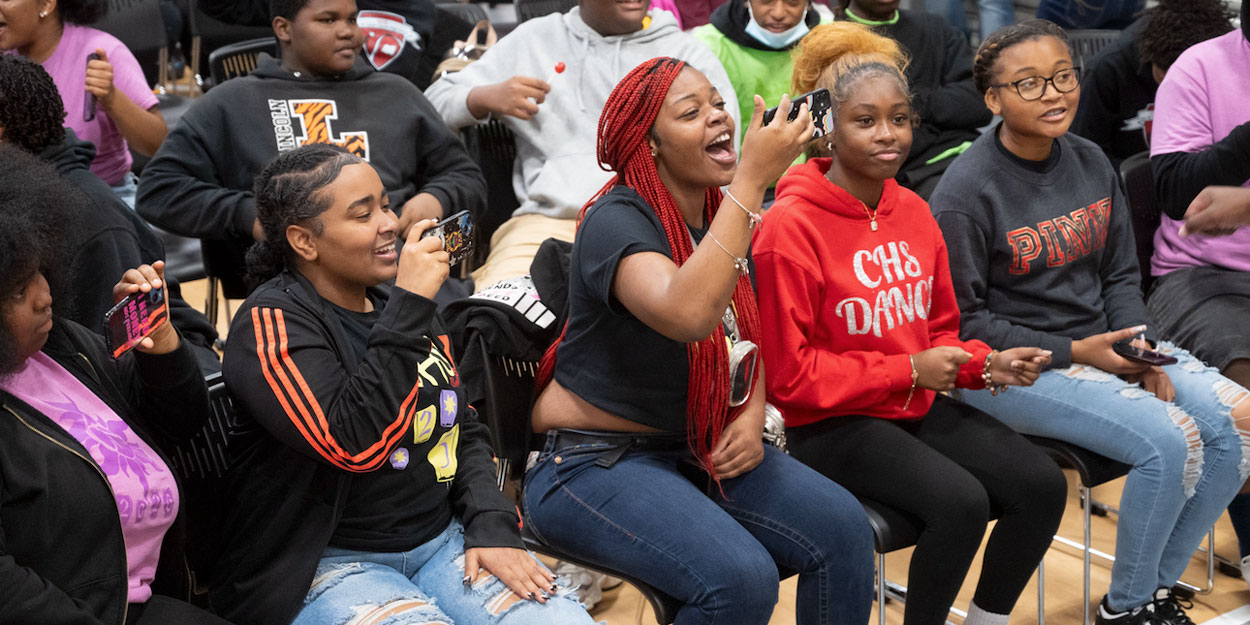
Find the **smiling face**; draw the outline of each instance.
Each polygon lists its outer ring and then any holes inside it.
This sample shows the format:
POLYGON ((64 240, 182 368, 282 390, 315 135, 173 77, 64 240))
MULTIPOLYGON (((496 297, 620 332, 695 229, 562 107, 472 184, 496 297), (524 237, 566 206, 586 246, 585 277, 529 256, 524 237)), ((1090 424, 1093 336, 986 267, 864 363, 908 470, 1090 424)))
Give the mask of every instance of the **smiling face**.
POLYGON ((17 50, 21 52, 30 47, 37 37, 41 20, 56 19, 54 10, 55 4, 46 0, 0 0, 0 50, 17 50), (49 13, 42 19, 39 15, 40 11, 49 13))
POLYGON ((16 293, 12 293, 3 304, 3 322, 7 331, 14 341, 19 363, 42 349, 52 328, 52 298, 49 284, 42 274, 37 272, 16 293))
POLYGON ((734 146, 734 122, 725 109, 726 102, 702 73, 688 66, 680 72, 668 91, 651 131, 649 142, 654 153, 658 172, 667 187, 676 195, 682 191, 704 190, 709 187, 726 185, 732 180, 737 163, 737 155, 734 146))
MULTIPOLYGON (((1080 94, 1079 87, 1063 94, 1048 82, 1043 96, 1036 100, 1025 101, 1014 86, 992 87, 986 91, 985 101, 991 112, 1002 116, 1003 122, 1000 138, 1006 147, 1022 157, 1029 158, 1041 148, 1041 158, 1048 154, 1051 142, 1067 132, 1073 120, 1080 94), (1021 147, 1030 154, 1020 154, 1021 147)), ((1009 83, 1033 76, 1052 77, 1055 73, 1073 66, 1066 44, 1055 36, 1044 36, 1019 42, 1002 51, 995 64, 992 79, 993 84, 1009 83)))
POLYGON ((766 30, 777 33, 785 32, 797 25, 805 17, 808 4, 808 0, 747 0, 752 16, 757 23, 766 30))
POLYGON ((642 29, 642 24, 650 7, 650 0, 580 0, 581 17, 585 23, 602 36, 614 36, 632 33, 642 29))
POLYGON ((299 258, 299 268, 325 297, 335 301, 326 290, 348 293, 363 293, 364 289, 392 279, 397 275, 397 255, 398 220, 389 207, 382 183, 374 169, 364 162, 343 166, 337 178, 320 192, 331 198, 331 206, 318 216, 320 230, 307 225, 289 226, 287 232, 288 242, 299 258))
POLYGON ((834 156, 829 176, 832 181, 868 204, 876 204, 864 197, 879 197, 883 181, 895 176, 909 152, 912 141, 912 111, 907 95, 902 88, 897 77, 879 73, 865 76, 849 86, 849 97, 838 105, 834 130, 831 136, 834 156))
POLYGON ((274 32, 282 45, 282 66, 290 71, 321 77, 330 77, 340 75, 351 69, 362 48, 364 39, 363 34, 356 21, 357 9, 354 0, 311 0, 290 20, 279 16, 273 19, 274 32))

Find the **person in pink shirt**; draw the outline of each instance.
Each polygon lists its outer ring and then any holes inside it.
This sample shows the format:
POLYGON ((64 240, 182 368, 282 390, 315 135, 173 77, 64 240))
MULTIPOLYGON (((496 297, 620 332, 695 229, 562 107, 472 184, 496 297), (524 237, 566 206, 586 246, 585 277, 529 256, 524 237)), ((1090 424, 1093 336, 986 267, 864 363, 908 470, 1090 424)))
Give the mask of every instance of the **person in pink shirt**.
MULTIPOLYGON (((1182 232, 1186 210, 1208 185, 1250 188, 1250 87, 1250 3, 1241 4, 1241 28, 1190 47, 1173 63, 1157 92, 1150 150, 1157 197, 1164 213, 1154 239, 1151 275, 1155 277, 1147 302, 1159 336, 1181 346, 1243 387, 1250 386, 1250 333, 1245 330, 1244 318, 1250 311, 1250 228, 1241 225, 1226 236, 1182 232)), ((1241 570, 1250 581, 1250 489, 1245 487, 1228 508, 1241 546, 1241 570)))
MULTIPOLYGON (((50 166, 13 145, 0 145, 0 537, 0 623, 60 623, 134 625, 229 625, 224 621, 183 601, 190 588, 184 551, 188 503, 169 464, 169 449, 199 433, 210 413, 206 386, 190 350, 170 323, 159 326, 134 350, 115 359, 101 336, 63 316, 73 299, 66 275, 64 232, 70 228, 76 193, 50 166)), ((164 262, 127 269, 112 289, 115 299, 164 287, 164 262)))
POLYGON ((74 130, 77 136, 94 144, 98 152, 90 170, 111 186, 133 208, 135 180, 130 173, 132 158, 128 147, 146 156, 152 156, 166 136, 167 126, 156 108, 157 99, 146 82, 138 62, 124 44, 110 34, 88 27, 104 15, 107 3, 91 0, 11 0, 0 4, 0 50, 14 52, 42 64, 53 78, 62 97, 67 114, 66 125, 74 130))

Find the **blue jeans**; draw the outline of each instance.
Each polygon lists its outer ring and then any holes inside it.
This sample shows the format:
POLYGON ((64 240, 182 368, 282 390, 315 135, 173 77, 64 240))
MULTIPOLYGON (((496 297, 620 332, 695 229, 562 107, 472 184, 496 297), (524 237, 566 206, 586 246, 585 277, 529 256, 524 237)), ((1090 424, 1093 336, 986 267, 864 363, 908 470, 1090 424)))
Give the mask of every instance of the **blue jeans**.
POLYGON ((135 210, 135 206, 137 190, 137 176, 131 172, 127 172, 124 178, 118 184, 110 187, 113 191, 132 211, 135 210))
MULTIPOLYGON (((1012 0, 977 0, 979 11, 979 29, 980 39, 984 40, 990 33, 1015 22, 1014 6, 1012 0)), ((940 15, 946 18, 949 23, 966 34, 970 32, 965 14, 963 0, 925 0, 924 5, 926 12, 940 15)))
POLYGON ((1041 0, 1037 12, 1037 17, 1054 22, 1065 29, 1123 29, 1130 25, 1144 9, 1145 0, 1041 0))
POLYGON ((1173 586, 1184 571, 1193 552, 1240 488, 1250 470, 1250 441, 1237 429, 1230 410, 1247 392, 1186 352, 1167 343, 1160 343, 1159 350, 1177 356, 1179 363, 1163 367, 1176 389, 1175 402, 1163 402, 1140 387, 1096 368, 1080 365, 1044 372, 1032 387, 1013 388, 995 397, 987 391, 960 391, 962 400, 997 417, 1019 432, 1064 440, 1133 466, 1127 477, 1120 502, 1115 559, 1107 602, 1112 610, 1127 610, 1148 602, 1157 588, 1173 586))
POLYGON ((762 463, 748 473, 722 482, 723 496, 689 460, 688 451, 629 451, 608 468, 595 463, 609 445, 594 443, 558 448, 550 433, 547 444, 525 481, 524 500, 529 528, 549 543, 579 557, 627 573, 682 601, 674 625, 766 625, 778 599, 779 567, 799 573, 796 613, 797 624, 861 625, 868 621, 872 599, 873 565, 872 533, 860 503, 843 488, 769 445, 762 463))
POLYGON ((384 622, 388 625, 412 625, 428 623, 443 623, 459 625, 525 625, 536 623, 559 625, 590 625, 594 621, 567 589, 561 589, 544 604, 519 598, 494 576, 483 576, 470 587, 463 586, 464 568, 463 527, 454 519, 439 536, 409 551, 394 553, 377 553, 330 547, 324 551, 303 608, 291 625, 328 625, 335 624, 384 622))

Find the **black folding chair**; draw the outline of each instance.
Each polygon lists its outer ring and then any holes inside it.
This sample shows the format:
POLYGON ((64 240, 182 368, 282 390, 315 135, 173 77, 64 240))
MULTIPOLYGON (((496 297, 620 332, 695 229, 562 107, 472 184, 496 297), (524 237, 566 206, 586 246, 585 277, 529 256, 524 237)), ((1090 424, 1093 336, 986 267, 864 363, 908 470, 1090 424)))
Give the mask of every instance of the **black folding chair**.
POLYGON ((1161 221, 1162 210, 1158 203, 1153 179, 1153 175, 1148 150, 1129 157, 1120 164, 1120 173, 1131 217, 1138 259, 1142 277, 1142 289, 1144 294, 1148 294, 1152 277, 1150 273, 1150 264, 1153 252, 1153 239, 1161 221))
POLYGON ((1119 30, 1101 29, 1074 29, 1067 32, 1069 46, 1072 51, 1074 66, 1083 69, 1097 54, 1102 49, 1118 40, 1123 32, 1119 30))

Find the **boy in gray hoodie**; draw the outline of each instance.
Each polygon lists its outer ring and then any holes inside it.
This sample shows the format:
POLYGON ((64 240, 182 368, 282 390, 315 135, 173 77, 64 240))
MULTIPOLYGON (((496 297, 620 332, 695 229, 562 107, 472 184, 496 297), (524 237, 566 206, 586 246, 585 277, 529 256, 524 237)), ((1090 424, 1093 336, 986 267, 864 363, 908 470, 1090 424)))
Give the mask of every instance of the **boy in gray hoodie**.
POLYGON ((462 71, 442 77, 427 88, 425 95, 453 130, 497 118, 515 134, 517 154, 512 183, 520 206, 492 237, 487 262, 473 274, 478 290, 505 279, 529 273, 529 266, 542 241, 550 237, 572 241, 577 211, 613 174, 600 169, 596 156, 596 133, 601 109, 612 89, 629 70, 645 60, 659 56, 680 58, 703 73, 717 89, 740 130, 736 93, 718 60, 707 48, 681 30, 672 16, 662 10, 648 14, 649 1, 580 0, 579 6, 564 14, 554 14, 526 21, 462 71))

